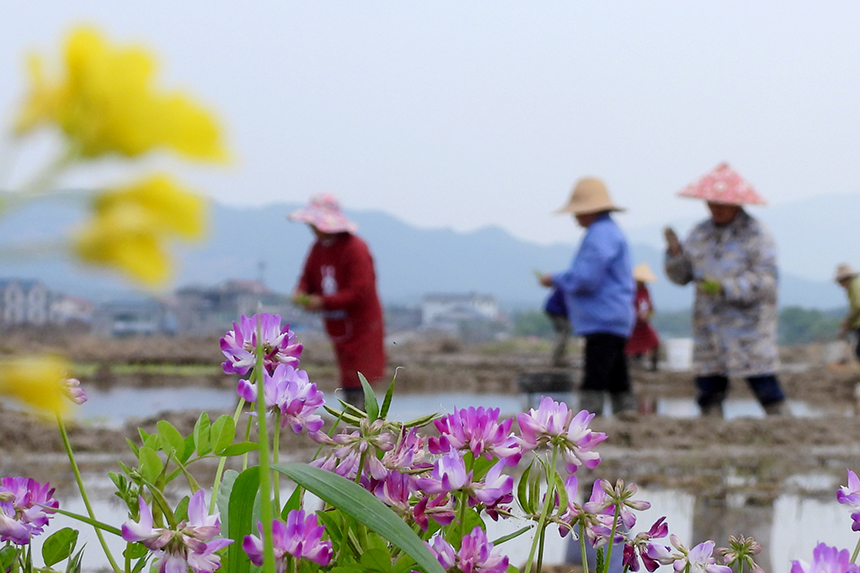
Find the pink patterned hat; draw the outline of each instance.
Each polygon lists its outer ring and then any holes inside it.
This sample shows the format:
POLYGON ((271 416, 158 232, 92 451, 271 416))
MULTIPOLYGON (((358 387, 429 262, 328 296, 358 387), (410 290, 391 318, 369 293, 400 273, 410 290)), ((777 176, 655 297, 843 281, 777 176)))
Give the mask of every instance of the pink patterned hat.
POLYGON ((337 233, 341 232, 356 233, 357 225, 342 214, 338 200, 332 195, 328 193, 322 193, 312 197, 308 205, 288 215, 290 220, 311 224, 320 231, 326 233, 337 233))
POLYGON ((756 204, 766 204, 765 200, 736 172, 725 162, 720 164, 710 172, 696 182, 692 183, 679 192, 678 196, 697 198, 712 202, 733 205, 756 204))

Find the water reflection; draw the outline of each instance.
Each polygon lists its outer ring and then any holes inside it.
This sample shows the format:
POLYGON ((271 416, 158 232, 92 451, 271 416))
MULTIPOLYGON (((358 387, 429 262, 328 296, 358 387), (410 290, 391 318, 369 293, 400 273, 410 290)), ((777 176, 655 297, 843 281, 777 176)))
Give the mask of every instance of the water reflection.
MULTIPOLYGON (((104 390, 87 388, 89 401, 78 410, 78 421, 90 424, 118 427, 131 417, 149 417, 164 411, 195 410, 233 410, 237 399, 235 391, 231 389, 200 387, 161 387, 149 388, 116 387, 104 390)), ((504 415, 510 415, 537 406, 535 399, 514 394, 494 393, 436 393, 432 394, 395 394, 390 411, 390 418, 406 421, 434 412, 451 413, 455 407, 462 408, 473 407, 500 408, 504 415)), ((661 398, 656 401, 655 414, 676 418, 693 418, 699 416, 698 407, 692 398, 661 398)), ((755 399, 728 399, 724 404, 725 417, 730 419, 740 417, 764 417, 764 412, 755 399)), ((852 416, 851 406, 839 411, 812 406, 805 402, 789 401, 789 407, 794 417, 852 416)), ((571 408, 578 408, 577 393, 553 394, 554 399, 567 402, 571 408)), ((336 401, 335 396, 326 396, 329 401, 336 401)), ((612 415, 607 406, 606 415, 612 415)))

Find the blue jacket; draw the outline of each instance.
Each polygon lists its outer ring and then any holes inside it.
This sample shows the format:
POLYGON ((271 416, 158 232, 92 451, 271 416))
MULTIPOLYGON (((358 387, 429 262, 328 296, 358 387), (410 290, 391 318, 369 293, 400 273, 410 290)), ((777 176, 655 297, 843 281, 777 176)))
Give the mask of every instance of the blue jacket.
POLYGON ((568 317, 567 309, 564 298, 564 293, 557 287, 553 287, 552 291, 545 304, 544 311, 548 314, 568 317))
POLYGON ((576 333, 580 335, 606 333, 629 337, 635 322, 634 304, 635 288, 628 245, 623 234, 608 213, 604 213, 589 226, 569 269, 553 276, 554 284, 564 292, 570 320, 576 333))

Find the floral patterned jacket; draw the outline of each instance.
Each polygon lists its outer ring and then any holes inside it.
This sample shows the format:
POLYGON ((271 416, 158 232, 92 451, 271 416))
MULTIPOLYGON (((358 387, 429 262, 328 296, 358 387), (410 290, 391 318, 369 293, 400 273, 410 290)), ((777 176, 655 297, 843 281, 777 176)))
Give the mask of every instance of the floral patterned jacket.
POLYGON ((697 376, 718 374, 745 377, 773 374, 779 366, 776 342, 777 312, 777 268, 775 244, 767 228, 741 209, 731 223, 719 226, 709 219, 695 226, 682 245, 682 253, 674 256, 666 255, 664 268, 671 282, 682 285, 692 282, 697 285, 705 279, 717 280, 722 288, 719 294, 710 296, 697 287, 693 312, 693 334, 694 338, 693 367, 697 376))

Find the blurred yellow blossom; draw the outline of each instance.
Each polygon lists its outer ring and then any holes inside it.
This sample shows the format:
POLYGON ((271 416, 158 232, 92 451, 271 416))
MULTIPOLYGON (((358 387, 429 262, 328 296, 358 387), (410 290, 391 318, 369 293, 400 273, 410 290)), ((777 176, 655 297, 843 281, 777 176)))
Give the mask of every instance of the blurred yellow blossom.
POLYGON ((156 175, 127 187, 104 192, 94 199, 94 218, 74 238, 74 251, 84 261, 91 264, 113 267, 148 286, 158 286, 170 278, 172 266, 164 242, 175 237, 187 239, 201 238, 205 231, 205 215, 206 207, 204 199, 181 187, 167 175, 156 175))
POLYGON ((136 46, 115 46, 107 43, 98 31, 89 27, 79 27, 70 34, 65 47, 65 70, 59 77, 47 78, 40 57, 34 55, 29 59, 30 91, 16 121, 15 132, 20 135, 46 124, 57 124, 73 144, 73 149, 83 157, 92 158, 112 152, 134 157, 159 148, 170 149, 185 157, 198 160, 224 160, 226 156, 218 125, 213 115, 181 93, 163 93, 155 90, 153 84, 156 67, 154 59, 144 48, 136 46))
POLYGON ((41 415, 50 417, 56 414, 63 416, 71 407, 72 403, 66 396, 64 390, 64 381, 67 377, 69 366, 68 361, 56 356, 48 355, 46 356, 28 356, 0 361, 0 395, 12 398, 28 406, 41 415))

